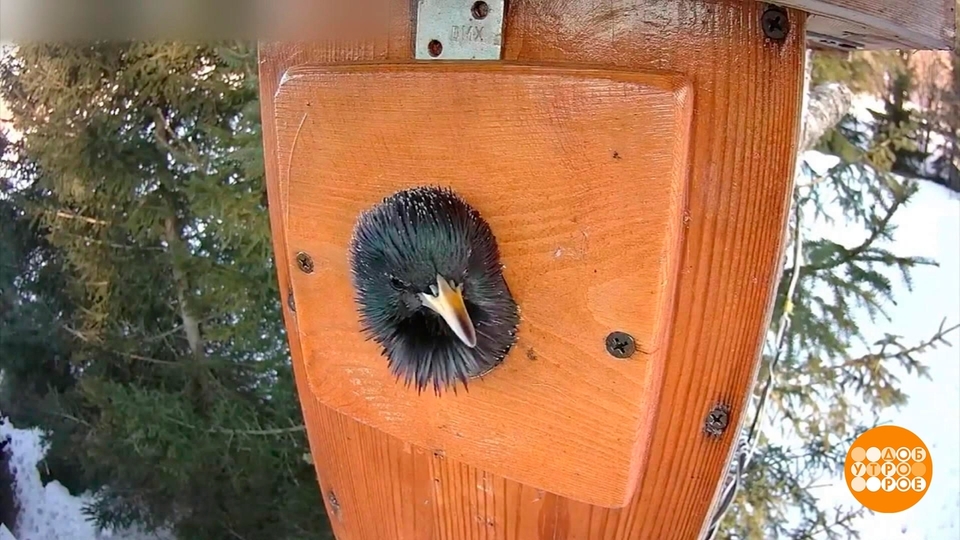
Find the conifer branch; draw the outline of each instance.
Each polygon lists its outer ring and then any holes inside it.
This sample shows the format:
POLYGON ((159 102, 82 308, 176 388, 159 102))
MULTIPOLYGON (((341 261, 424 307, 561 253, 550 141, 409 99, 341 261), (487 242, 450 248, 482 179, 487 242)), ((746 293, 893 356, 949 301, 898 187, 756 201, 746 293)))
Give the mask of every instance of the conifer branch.
MULTIPOLYGON (((819 264, 811 264, 803 265, 800 269, 804 274, 833 269, 855 261, 872 262, 880 262, 876 256, 863 256, 868 251, 884 232, 888 226, 893 216, 903 203, 903 199, 896 197, 885 214, 871 231, 867 238, 860 244, 850 249, 839 247, 839 250, 843 252, 842 256, 837 257, 819 264)), ((794 266, 784 270, 784 276, 791 276, 795 274, 794 266)))
POLYGON ((232 435, 267 436, 275 436, 302 432, 306 429, 304 424, 298 424, 287 428, 253 429, 239 430, 220 428, 201 428, 185 422, 172 418, 167 419, 173 423, 193 430, 202 431, 209 433, 214 433, 232 435))
POLYGON ((914 346, 905 348, 894 340, 883 343, 879 352, 869 353, 856 358, 850 359, 833 367, 838 370, 845 368, 868 364, 875 364, 884 360, 908 357, 914 354, 922 352, 928 348, 938 343, 944 343, 950 346, 950 343, 945 339, 947 335, 960 328, 960 323, 954 325, 948 328, 944 328, 946 318, 941 323, 936 333, 928 339, 920 342, 914 346), (901 347, 897 350, 887 352, 887 348, 891 345, 901 347))
MULTIPOLYGON (((853 520, 859 517, 863 514, 864 509, 862 508, 843 511, 839 508, 834 509, 834 518, 829 522, 822 520, 813 521, 808 523, 806 527, 802 525, 792 531, 789 535, 790 539, 800 540, 804 540, 816 538, 820 533, 826 533, 828 538, 835 537, 835 533, 831 534, 835 528, 839 527, 850 533, 853 526, 853 520)), ((854 533, 852 537, 859 537, 859 535, 854 533)))
POLYGON ((154 108, 154 121, 155 125, 154 136, 159 146, 176 158, 182 159, 199 170, 204 171, 207 169, 200 156, 200 152, 194 147, 187 148, 182 150, 175 147, 173 142, 170 140, 170 136, 175 136, 175 133, 160 108, 154 108))
POLYGON ((80 331, 73 328, 66 324, 61 324, 61 327, 65 330, 70 334, 83 342, 88 343, 91 341, 90 338, 80 331))
POLYGON ((817 267, 813 267, 814 270, 820 270, 834 268, 854 260, 873 245, 877 240, 886 230, 893 216, 903 203, 903 199, 899 197, 895 197, 894 201, 887 210, 885 214, 873 229, 867 239, 859 245, 850 250, 846 250, 845 256, 834 262, 817 267))
POLYGON ((163 251, 164 248, 157 246, 144 246, 114 243, 96 239, 83 235, 58 231, 57 234, 60 234, 98 245, 119 249, 135 251, 163 251))
POLYGON ((68 420, 93 430, 93 426, 88 422, 84 420, 63 412, 56 411, 52 411, 41 409, 37 409, 42 413, 51 416, 57 417, 68 420))
POLYGON ((109 225, 109 222, 99 219, 90 217, 75 213, 62 210, 58 210, 55 214, 56 217, 60 218, 83 221, 84 222, 95 225, 105 226, 109 225))
MULTIPOLYGON (((121 356, 131 359, 152 364, 158 364, 168 366, 174 366, 183 367, 187 365, 182 362, 176 362, 172 360, 161 360, 158 358, 153 358, 139 354, 123 352, 121 351, 105 350, 104 352, 121 356)), ((60 324, 61 327, 74 337, 85 343, 90 343, 95 341, 80 331, 65 324, 60 324)), ((173 330, 165 332, 167 334, 172 334, 180 330, 180 325, 173 330)), ((157 336, 152 337, 157 338, 157 336)))
MULTIPOLYGON (((182 331, 184 327, 182 324, 180 324, 168 330, 153 335, 145 336, 141 341, 149 342, 152 341, 157 341, 182 331)), ((200 323, 204 323, 214 318, 213 316, 209 316, 202 319, 200 323)))
POLYGON ((130 353, 116 352, 120 355, 130 359, 135 360, 162 365, 183 366, 183 364, 179 362, 158 359, 130 353))
POLYGON ((238 533, 228 525, 225 524, 224 526, 229 534, 235 538, 239 540, 246 540, 243 536, 238 533))

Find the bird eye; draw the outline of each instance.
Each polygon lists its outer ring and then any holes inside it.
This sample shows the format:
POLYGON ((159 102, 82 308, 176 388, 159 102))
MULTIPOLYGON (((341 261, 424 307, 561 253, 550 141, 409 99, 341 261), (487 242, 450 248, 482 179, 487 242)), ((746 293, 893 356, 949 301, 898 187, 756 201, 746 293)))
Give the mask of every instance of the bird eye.
POLYGON ((397 290, 404 290, 408 288, 408 284, 398 278, 391 276, 390 279, 390 283, 393 288, 397 290))

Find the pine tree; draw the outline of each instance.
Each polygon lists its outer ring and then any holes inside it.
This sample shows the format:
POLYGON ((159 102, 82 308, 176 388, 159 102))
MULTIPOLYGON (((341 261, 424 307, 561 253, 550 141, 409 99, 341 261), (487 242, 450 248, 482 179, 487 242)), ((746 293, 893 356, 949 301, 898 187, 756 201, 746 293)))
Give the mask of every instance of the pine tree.
POLYGON ((930 111, 909 111, 906 100, 917 88, 907 53, 861 53, 845 64, 832 54, 818 55, 813 65, 813 96, 832 83, 861 92, 879 91, 886 107, 864 123, 848 113, 818 141, 816 149, 841 158, 837 165, 821 176, 806 167, 795 189, 786 259, 752 410, 731 475, 715 538, 757 539, 772 538, 856 538, 855 519, 864 513, 864 508, 823 508, 812 486, 817 480, 841 475, 847 447, 859 434, 876 424, 879 413, 905 404, 908 398, 900 389, 897 370, 924 378, 928 369, 918 360, 921 353, 942 343, 959 325, 943 325, 922 343, 905 343, 895 334, 870 343, 858 320, 863 313, 874 321, 883 320, 894 301, 894 287, 897 280, 911 286, 911 269, 936 263, 924 258, 898 256, 885 246, 894 238, 893 215, 908 204, 918 189, 915 163, 926 161, 934 149, 917 145, 922 115, 930 111), (849 248, 828 238, 812 237, 812 226, 819 221, 863 229, 864 241, 849 248))
POLYGON ((138 43, 21 45, 2 60, 0 88, 23 140, 15 149, 4 212, 17 214, 2 236, 18 249, 7 252, 13 260, 3 278, 3 410, 70 440, 52 448, 50 459, 70 464, 77 477, 72 487, 96 489, 99 497, 90 513, 103 525, 171 526, 181 538, 321 538, 329 533, 312 465, 302 458, 307 450, 279 308, 265 201, 255 50, 246 44, 138 43), (7 317, 7 302, 13 302, 18 316, 7 317))
POLYGON ((929 168, 937 178, 943 179, 943 184, 954 191, 960 192, 960 46, 951 53, 949 60, 949 65, 943 68, 950 74, 947 78, 949 82, 939 95, 933 96, 931 101, 937 104, 936 113, 928 123, 931 132, 941 135, 945 140, 945 144, 940 154, 934 156, 930 163, 929 168))

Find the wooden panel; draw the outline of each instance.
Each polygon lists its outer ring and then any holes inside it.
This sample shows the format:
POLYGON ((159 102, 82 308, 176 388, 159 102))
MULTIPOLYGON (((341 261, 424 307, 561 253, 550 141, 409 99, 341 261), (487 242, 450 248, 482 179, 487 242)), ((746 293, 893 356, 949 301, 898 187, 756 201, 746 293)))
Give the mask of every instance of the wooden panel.
MULTIPOLYGON (((292 273, 306 373, 318 401, 393 436, 505 477, 588 503, 622 507, 632 495, 646 451, 666 349, 662 344, 671 320, 679 252, 691 108, 688 83, 677 76, 500 64, 372 65, 348 68, 301 68, 288 71, 275 96, 281 183, 287 190, 286 240, 291 250, 311 254, 316 271, 292 273), (421 393, 395 379, 377 345, 361 332, 346 253, 358 214, 396 191, 429 183, 451 187, 482 213, 497 236, 507 281, 522 314, 517 341, 502 365, 458 394, 421 393), (605 337, 615 329, 632 334, 641 350, 628 359, 616 359, 605 351, 605 337)), ((295 255, 286 261, 295 270, 295 255)))
MULTIPOLYGON (((674 321, 661 386, 645 472, 627 508, 612 510, 577 502, 499 477, 368 427, 316 402, 309 388, 295 313, 284 305, 297 382, 319 479, 334 529, 340 540, 380 539, 696 539, 718 487, 754 375, 779 264, 795 156, 802 77, 804 16, 791 10, 792 30, 783 44, 764 40, 759 24, 762 4, 732 0, 685 0, 590 2, 553 0, 517 0, 510 3, 504 37, 505 59, 530 63, 566 63, 632 70, 669 70, 693 80, 693 112, 688 203, 674 321), (704 416, 718 400, 732 405, 731 427, 719 438, 707 438, 701 429, 704 416)), ((287 244, 277 156, 273 96, 284 73, 293 66, 314 62, 332 64, 410 60, 413 51, 410 2, 391 3, 386 23, 377 39, 333 39, 315 44, 264 44, 261 50, 261 90, 271 216, 277 258, 285 261, 293 249, 287 244)), ((289 267, 281 263, 277 270, 282 292, 291 290, 289 267)))
POLYGON ((822 42, 817 35, 826 35, 870 49, 949 49, 954 47, 956 24, 956 0, 783 0, 778 4, 802 10, 815 15, 810 17, 808 28, 812 43, 822 42))

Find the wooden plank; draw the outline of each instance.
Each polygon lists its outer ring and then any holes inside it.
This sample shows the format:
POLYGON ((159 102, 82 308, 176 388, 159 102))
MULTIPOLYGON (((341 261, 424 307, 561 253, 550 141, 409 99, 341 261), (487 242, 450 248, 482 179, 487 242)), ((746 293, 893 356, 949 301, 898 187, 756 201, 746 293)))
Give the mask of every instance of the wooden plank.
POLYGON ((284 164, 279 182, 287 187, 287 245, 312 257, 315 271, 292 273, 310 388, 319 401, 359 421, 421 447, 443 450, 447 456, 505 477, 578 500, 604 506, 623 506, 632 495, 645 455, 666 354, 678 268, 692 98, 688 81, 678 76, 609 70, 459 62, 408 66, 386 64, 340 67, 306 67, 289 70, 275 95, 278 155, 284 164), (399 190, 426 184, 449 186, 480 211, 496 233, 508 285, 522 312, 517 342, 500 366, 469 385, 469 391, 439 396, 402 385, 390 371, 378 345, 361 332, 346 253, 358 214, 399 190), (606 336, 613 331, 629 332, 640 348, 630 359, 616 359, 605 350, 606 336), (543 460, 548 447, 557 457, 543 460))
MULTIPOLYGON (((694 105, 685 234, 674 317, 649 446, 647 467, 628 506, 615 510, 580 503, 497 476, 389 435, 347 417, 313 399, 295 312, 284 307, 296 377, 316 468, 334 529, 340 540, 404 538, 611 539, 690 539, 698 536, 725 467, 756 368, 779 264, 795 159, 803 60, 804 14, 791 10, 792 31, 782 44, 764 40, 759 24, 762 4, 732 0, 573 2, 557 0, 518 0, 509 4, 504 41, 504 59, 526 63, 567 64, 631 70, 668 70, 693 80, 694 105), (706 437, 702 430, 704 416, 717 401, 731 405, 731 427, 719 438, 706 437)), ((385 23, 370 39, 334 39, 314 44, 264 44, 261 50, 261 91, 271 217, 277 259, 287 261, 295 247, 288 245, 277 155, 274 94, 285 71, 294 66, 312 63, 403 62, 412 59, 412 15, 409 1, 390 2, 385 23)), ((288 265, 278 264, 281 291, 292 291, 288 265)))
POLYGON ((950 49, 954 47, 956 36, 956 0, 785 0, 777 3, 811 13, 807 27, 811 43, 828 45, 827 40, 832 37, 838 48, 893 49, 950 49))

